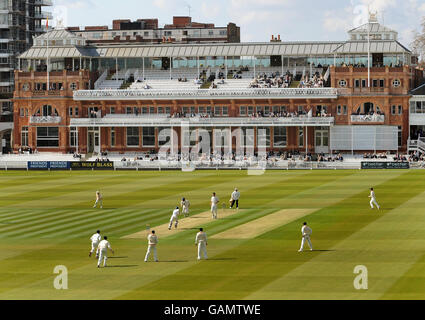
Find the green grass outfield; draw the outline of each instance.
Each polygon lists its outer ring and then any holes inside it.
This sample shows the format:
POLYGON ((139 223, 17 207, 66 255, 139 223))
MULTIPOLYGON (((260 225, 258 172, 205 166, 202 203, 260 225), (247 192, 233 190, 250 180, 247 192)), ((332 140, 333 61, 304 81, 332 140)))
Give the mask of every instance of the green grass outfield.
POLYGON ((425 299, 425 171, 358 171, 269 171, 260 176, 250 176, 244 171, 151 172, 0 172, 0 299, 168 299, 172 300, 203 299, 425 299), (186 230, 161 240, 158 247, 160 263, 143 263, 147 241, 122 237, 144 230, 147 223, 154 227, 168 222, 172 209, 184 195, 191 200, 191 214, 208 211, 211 192, 216 191, 220 199, 227 204, 234 186, 241 190, 241 212, 221 220, 209 222, 204 226, 210 238, 208 249, 210 260, 197 262, 194 241, 196 230, 186 230), (240 240, 212 239, 214 235, 277 212, 284 209, 314 209, 313 213, 251 239, 240 240), (99 227, 117 252, 108 261, 110 268, 96 269, 96 259, 87 257, 90 247, 89 238, 99 227), (313 229, 312 244, 320 251, 299 253, 301 223, 307 220, 313 229), (53 272, 56 265, 65 265, 69 270, 68 290, 56 290, 52 284, 56 276, 53 272), (367 266, 369 274, 368 290, 359 291, 354 288, 354 268, 358 265, 367 266), (368 195, 372 185, 383 208, 380 212, 370 210, 368 195), (104 209, 92 210, 95 190, 101 190, 104 196, 104 209))

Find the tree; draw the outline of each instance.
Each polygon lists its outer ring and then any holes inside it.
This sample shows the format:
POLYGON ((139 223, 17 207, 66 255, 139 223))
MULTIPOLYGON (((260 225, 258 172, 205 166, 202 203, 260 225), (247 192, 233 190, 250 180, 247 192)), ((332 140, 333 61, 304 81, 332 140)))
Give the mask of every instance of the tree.
POLYGON ((423 67, 425 64, 425 17, 422 18, 421 26, 422 30, 419 32, 415 31, 414 36, 414 40, 412 44, 413 51, 418 54, 419 54, 420 63, 423 67))

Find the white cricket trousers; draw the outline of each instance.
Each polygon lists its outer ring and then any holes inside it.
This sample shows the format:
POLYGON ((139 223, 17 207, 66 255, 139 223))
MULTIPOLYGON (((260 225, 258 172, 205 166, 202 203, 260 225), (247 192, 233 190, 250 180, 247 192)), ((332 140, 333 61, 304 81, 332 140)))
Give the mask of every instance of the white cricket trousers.
POLYGON ((175 221, 175 228, 179 227, 178 226, 178 218, 171 217, 173 218, 170 219, 169 228, 170 229, 171 229, 174 221, 175 221))
POLYGON ((302 239, 302 241, 300 251, 303 251, 304 249, 305 242, 307 241, 308 244, 311 250, 313 250, 313 248, 310 238, 310 236, 304 236, 302 239))
POLYGON ((93 208, 96 208, 100 203, 100 208, 103 208, 103 201, 101 200, 96 200, 95 204, 94 204, 93 208))
POLYGON ((200 241, 198 244, 198 260, 201 260, 202 252, 203 254, 205 259, 208 259, 207 252, 206 243, 204 241, 200 241))
POLYGON ((99 255, 98 261, 98 265, 99 267, 103 259, 104 263, 103 261, 103 266, 106 267, 107 259, 107 249, 102 249, 104 250, 100 250, 99 255))
POLYGON ((153 252, 154 257, 154 261, 157 262, 158 260, 157 256, 157 252, 156 245, 149 245, 147 251, 145 258, 145 262, 147 262, 152 252, 153 252))
POLYGON ((380 207, 375 198, 372 198, 370 202, 370 205, 372 209, 374 209, 374 205, 376 205, 377 208, 380 209, 380 207))
POLYGON ((92 247, 90 252, 93 253, 96 249, 96 253, 97 255, 99 250, 97 250, 97 248, 99 244, 99 242, 92 242, 92 247))
POLYGON ((212 217, 213 219, 217 219, 217 205, 213 205, 211 208, 212 217))
POLYGON ((189 208, 188 208, 184 206, 183 205, 182 212, 183 213, 185 217, 189 215, 189 208))

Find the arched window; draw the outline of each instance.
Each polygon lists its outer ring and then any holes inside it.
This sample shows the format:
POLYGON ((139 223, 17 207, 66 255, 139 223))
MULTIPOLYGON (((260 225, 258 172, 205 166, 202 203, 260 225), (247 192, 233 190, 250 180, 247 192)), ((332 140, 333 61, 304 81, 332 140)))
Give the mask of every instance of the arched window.
POLYGON ((38 109, 34 116, 38 117, 42 117, 55 116, 55 117, 59 116, 58 112, 57 112, 56 108, 54 108, 50 105, 44 105, 39 109, 38 109))

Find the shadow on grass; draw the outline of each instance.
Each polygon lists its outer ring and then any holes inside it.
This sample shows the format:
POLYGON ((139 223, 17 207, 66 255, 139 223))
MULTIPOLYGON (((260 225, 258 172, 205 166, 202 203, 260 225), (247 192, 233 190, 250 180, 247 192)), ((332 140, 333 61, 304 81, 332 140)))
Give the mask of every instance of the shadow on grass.
POLYGON ((125 256, 118 256, 114 257, 108 257, 108 259, 126 259, 129 257, 125 256))
POLYGON ((139 265, 118 265, 114 266, 108 266, 105 268, 132 268, 139 267, 139 265))

